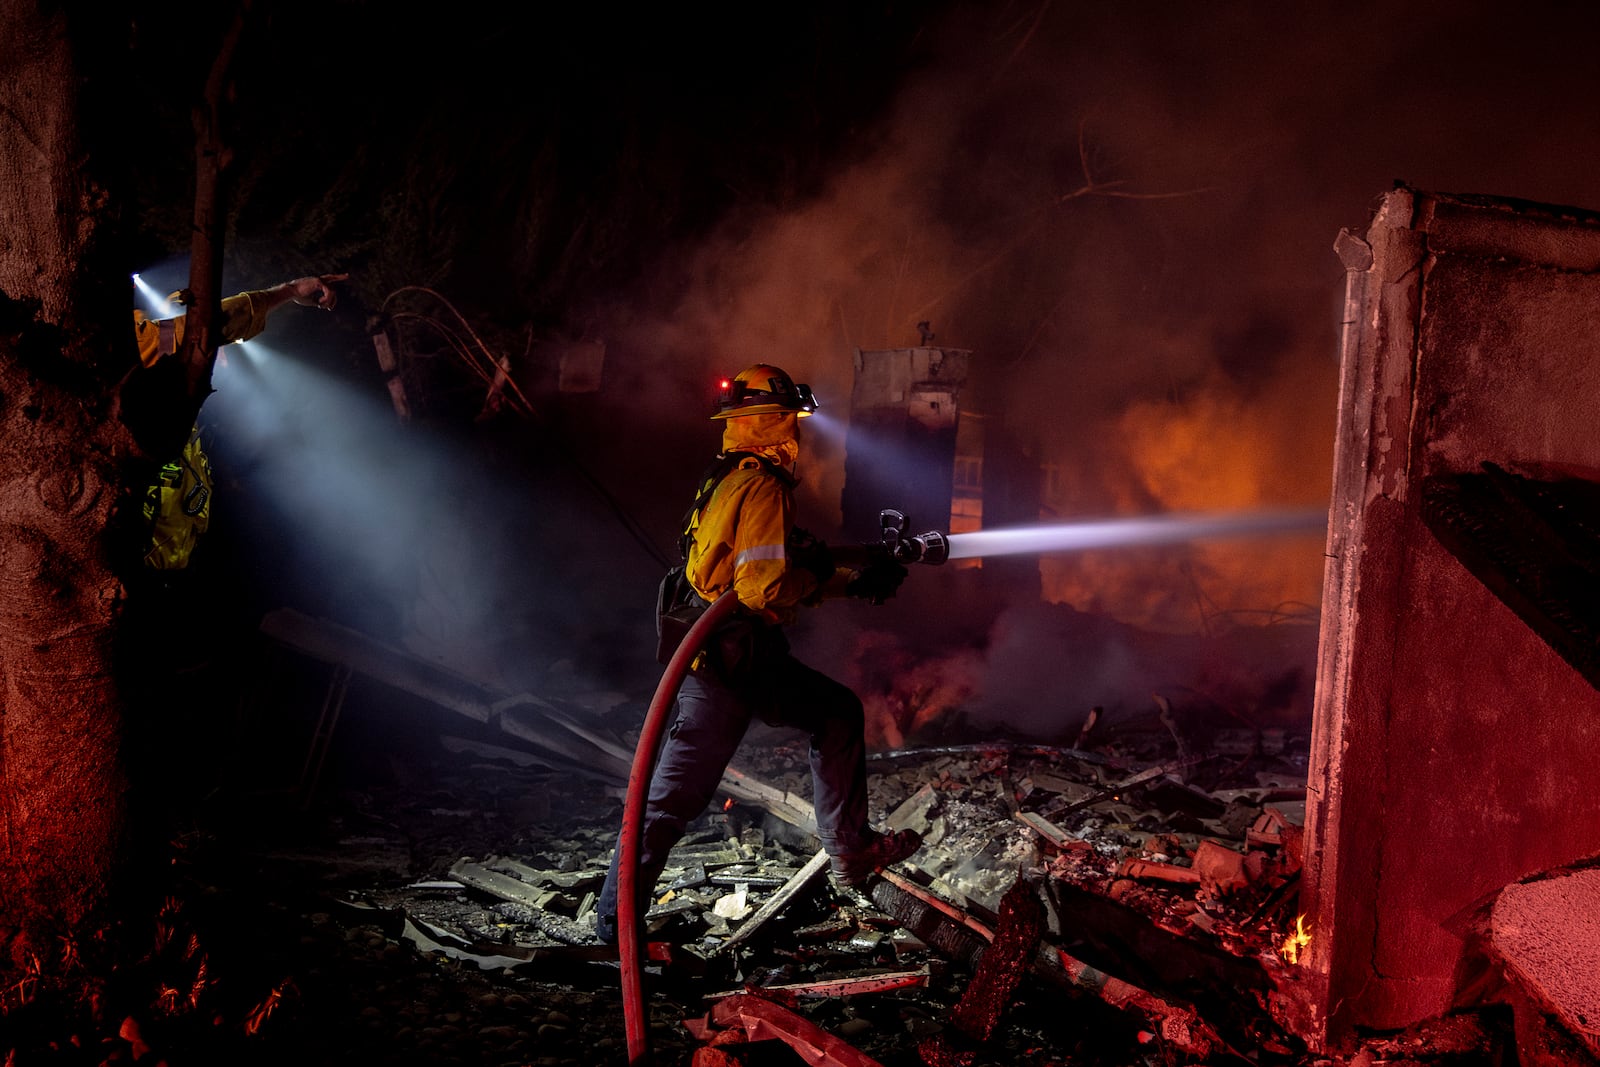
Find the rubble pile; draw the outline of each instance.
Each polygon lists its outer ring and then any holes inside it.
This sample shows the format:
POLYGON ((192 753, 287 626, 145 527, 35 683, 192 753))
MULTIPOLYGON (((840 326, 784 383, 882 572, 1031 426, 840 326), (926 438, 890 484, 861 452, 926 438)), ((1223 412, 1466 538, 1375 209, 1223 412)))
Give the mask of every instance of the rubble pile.
MULTIPOLYGON (((731 1024, 716 1021, 721 998, 755 994, 785 1006, 877 1062, 1080 1062, 1139 1062, 1126 1055, 1197 1059, 1232 1049, 1287 1062, 1304 1052, 1273 1020, 1273 991, 1294 972, 1276 951, 1292 921, 1303 807, 1302 757, 1258 739, 1231 757, 1172 758, 1170 735, 1126 736, 1097 749, 995 744, 883 753, 869 764, 875 823, 922 832, 924 848, 860 892, 832 882, 809 826, 807 754, 788 734, 755 732, 730 770, 726 799, 698 821, 673 853, 645 919, 651 993, 679 1006, 678 1032, 710 1039, 731 1024), (963 1033, 952 1014, 995 941, 1007 900, 1021 893, 1041 915, 1025 952, 1031 979, 1009 987, 987 1024, 963 1033)), ((426 857, 421 875, 347 892, 350 919, 367 909, 414 949, 511 980, 560 980, 598 990, 615 981, 615 953, 592 937, 594 902, 615 842, 622 790, 619 784, 577 778, 563 785, 569 795, 521 821, 489 851, 426 857)), ((547 791, 552 772, 484 759, 467 764, 473 775, 501 780, 501 793, 547 791)))
MULTIPOLYGON (((1309 1053, 1287 1024, 1304 1005, 1294 956, 1314 933, 1297 914, 1309 737, 1288 726, 1186 732, 1170 703, 1157 697, 1158 713, 1102 725, 1096 708, 1070 747, 998 741, 883 751, 868 761, 873 823, 922 833, 922 849, 857 890, 833 882, 813 831, 807 750, 794 733, 754 726, 722 781, 720 798, 674 849, 645 918, 645 990, 654 1063, 702 1066, 799 1063, 895 1067, 1243 1063, 1330 1067, 1339 1061, 1309 1053)), ((323 849, 263 845, 255 867, 302 885, 315 882, 333 903, 322 907, 367 949, 448 975, 461 1009, 446 1027, 368 1019, 370 1032, 405 1045, 426 1031, 431 1048, 413 1062, 503 1063, 507 1067, 627 1062, 618 955, 593 937, 594 902, 616 841, 639 710, 619 699, 515 695, 411 665, 400 653, 303 621, 285 632, 303 654, 345 662, 351 644, 374 678, 459 717, 451 734, 432 733, 427 770, 355 793, 341 774, 338 794, 308 803, 316 779, 300 782, 306 810, 334 814, 323 849)), ((1426 1043, 1384 1034, 1385 1045, 1362 1048, 1363 1063, 1440 1063, 1426 1043)), ((1442 1057, 1482 1064, 1500 1037, 1467 1019, 1442 1057)), ((375 747, 394 756, 392 730, 375 747)), ((319 724, 312 751, 329 739, 319 724)))

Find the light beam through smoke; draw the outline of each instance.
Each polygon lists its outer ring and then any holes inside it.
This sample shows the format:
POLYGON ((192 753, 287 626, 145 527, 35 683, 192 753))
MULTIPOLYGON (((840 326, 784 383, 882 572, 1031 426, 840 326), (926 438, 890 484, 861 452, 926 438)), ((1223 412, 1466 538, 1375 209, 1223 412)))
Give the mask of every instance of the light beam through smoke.
POLYGON ((138 273, 134 273, 131 278, 136 288, 145 301, 148 312, 158 319, 171 317, 174 313, 174 309, 169 300, 157 290, 138 273))

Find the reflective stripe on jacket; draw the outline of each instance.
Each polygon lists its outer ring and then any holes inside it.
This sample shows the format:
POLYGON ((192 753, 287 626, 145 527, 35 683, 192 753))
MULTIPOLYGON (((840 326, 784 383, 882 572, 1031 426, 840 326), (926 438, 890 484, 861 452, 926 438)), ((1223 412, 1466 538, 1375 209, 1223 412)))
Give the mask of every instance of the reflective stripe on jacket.
MULTIPOLYGON (((224 344, 239 340, 247 340, 262 332, 266 324, 266 301, 257 302, 254 298, 259 293, 245 292, 224 298, 220 302, 222 313, 218 343, 224 344)), ((137 308, 134 312, 135 329, 141 363, 148 367, 164 356, 173 354, 182 343, 185 316, 161 320, 151 319, 137 308)))
POLYGON ((723 477, 691 532, 686 574, 695 591, 706 600, 714 600, 732 586, 742 606, 772 623, 793 622, 799 603, 816 590, 817 579, 808 571, 790 566, 787 544, 794 521, 794 506, 791 488, 764 468, 753 455, 723 477))

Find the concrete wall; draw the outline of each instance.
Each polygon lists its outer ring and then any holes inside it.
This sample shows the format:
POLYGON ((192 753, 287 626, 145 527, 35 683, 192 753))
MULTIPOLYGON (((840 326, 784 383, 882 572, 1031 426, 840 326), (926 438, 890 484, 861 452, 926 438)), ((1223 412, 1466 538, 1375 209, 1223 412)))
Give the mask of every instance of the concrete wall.
POLYGON ((879 511, 889 507, 902 511, 907 517, 911 533, 948 526, 951 508, 953 467, 962 393, 966 385, 972 355, 968 350, 923 347, 874 351, 856 350, 845 464, 845 483, 841 496, 842 529, 849 539, 876 540, 879 511))
POLYGON ((1356 1028, 1395 1029, 1450 1008, 1464 948, 1451 926, 1493 892, 1531 874, 1600 853, 1600 792, 1591 785, 1600 744, 1600 694, 1446 551, 1420 519, 1420 485, 1431 474, 1473 472, 1486 460, 1506 465, 1552 462, 1600 469, 1600 218, 1588 212, 1477 197, 1457 197, 1400 189, 1385 195, 1364 240, 1346 233, 1337 244, 1349 281, 1307 822, 1308 859, 1303 900, 1315 936, 1304 968, 1310 1013, 1305 1030, 1336 1046, 1356 1028))

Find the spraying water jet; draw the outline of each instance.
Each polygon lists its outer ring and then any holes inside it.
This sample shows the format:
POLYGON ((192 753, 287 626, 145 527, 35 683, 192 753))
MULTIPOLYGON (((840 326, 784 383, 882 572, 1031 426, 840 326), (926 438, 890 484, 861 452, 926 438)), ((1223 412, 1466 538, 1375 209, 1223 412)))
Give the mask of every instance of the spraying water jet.
MULTIPOLYGON (((885 555, 900 563, 942 564, 950 559, 971 559, 1030 554, 1040 555, 1103 548, 1143 546, 1225 538, 1322 533, 1326 528, 1326 510, 1318 508, 1167 514, 1124 519, 1084 521, 947 534, 937 529, 914 535, 906 533, 907 518, 902 512, 887 508, 880 513, 881 540, 856 550, 885 555)), ((836 551, 835 559, 854 561, 855 554, 836 551)))
POLYGON ((1326 509, 1306 509, 1170 514, 1124 519, 1086 521, 947 534, 949 559, 968 559, 1027 554, 1046 554, 1102 548, 1141 546, 1238 537, 1308 534, 1326 530, 1326 509))

